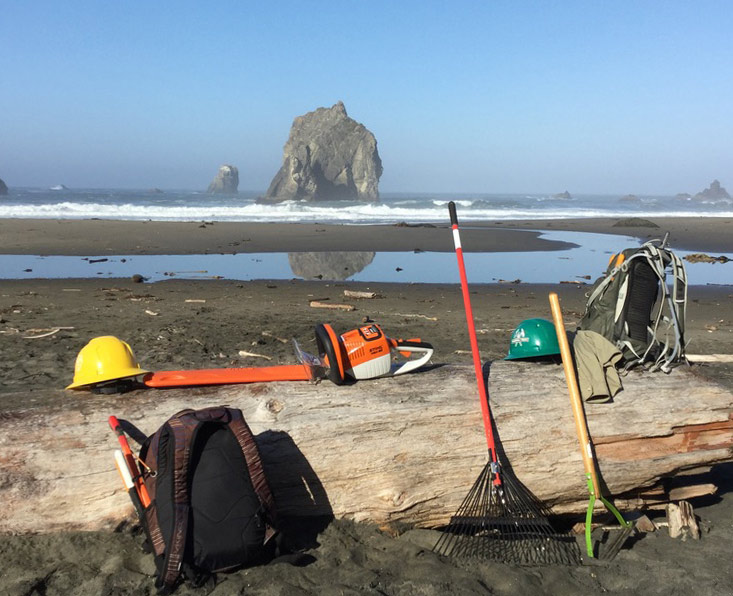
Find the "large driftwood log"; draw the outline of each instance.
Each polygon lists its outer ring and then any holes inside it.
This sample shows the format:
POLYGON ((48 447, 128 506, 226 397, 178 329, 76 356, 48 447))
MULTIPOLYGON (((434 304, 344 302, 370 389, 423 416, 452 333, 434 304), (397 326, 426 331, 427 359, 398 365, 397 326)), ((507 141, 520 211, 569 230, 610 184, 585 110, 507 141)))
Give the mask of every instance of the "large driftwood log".
MULTIPOLYGON (((429 528, 446 523, 485 464, 487 455, 475 381, 470 367, 445 366, 407 375, 338 387, 328 383, 289 382, 168 390, 141 390, 114 397, 62 391, 3 395, 0 417, 0 502, 0 532, 26 532, 110 528, 133 513, 113 465, 114 436, 106 424, 112 413, 151 434, 172 414, 182 409, 225 404, 241 409, 256 435, 279 508, 285 514, 317 515, 326 514, 381 523, 406 522, 429 528)), ((733 458, 733 393, 696 377, 689 368, 676 368, 670 375, 634 373, 624 379, 624 389, 611 404, 585 405, 602 475, 610 493, 632 498, 620 504, 663 503, 671 497, 661 481, 679 473, 733 458)), ((520 480, 538 497, 562 512, 583 512, 588 502, 582 462, 561 366, 502 361, 491 364, 488 384, 491 405, 505 457, 520 480)), ((706 485, 683 489, 684 496, 715 489, 706 485)))

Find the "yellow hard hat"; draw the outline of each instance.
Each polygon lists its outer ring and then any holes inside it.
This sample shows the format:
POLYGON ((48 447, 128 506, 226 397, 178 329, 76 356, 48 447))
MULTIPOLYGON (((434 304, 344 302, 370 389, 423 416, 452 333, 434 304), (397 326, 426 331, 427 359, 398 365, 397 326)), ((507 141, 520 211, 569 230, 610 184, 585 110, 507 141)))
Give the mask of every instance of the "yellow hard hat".
POLYGON ((143 374, 149 371, 141 369, 135 358, 131 348, 127 343, 113 336, 100 336, 92 339, 81 349, 76 359, 74 377, 72 384, 68 385, 67 389, 82 388, 107 381, 126 378, 143 374))

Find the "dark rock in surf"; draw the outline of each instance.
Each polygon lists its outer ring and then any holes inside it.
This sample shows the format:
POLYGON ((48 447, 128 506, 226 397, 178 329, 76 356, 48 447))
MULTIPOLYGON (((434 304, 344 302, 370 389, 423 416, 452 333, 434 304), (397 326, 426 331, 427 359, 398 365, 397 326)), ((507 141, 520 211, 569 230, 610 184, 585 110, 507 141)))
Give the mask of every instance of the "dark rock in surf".
POLYGON ((8 188, 4 181, 0 178, 0 195, 7 195, 8 193, 8 188))
POLYGON ((693 200, 700 201, 730 200, 731 198, 726 189, 721 186, 719 180, 714 180, 708 188, 694 195, 693 200))
POLYGON ((630 203, 634 202, 640 202, 640 199, 635 195, 631 194, 623 196, 618 200, 621 202, 626 202, 630 203))
POLYGON ((317 201, 322 200, 357 200, 366 202, 379 200, 378 182, 382 172, 382 165, 374 135, 360 123, 348 117, 343 103, 339 102, 330 108, 321 108, 295 118, 283 154, 283 164, 273 179, 265 195, 259 199, 263 202, 279 202, 289 200, 317 201))
POLYGON ((553 195, 553 198, 558 199, 572 199, 572 195, 566 190, 565 192, 559 193, 553 195))
POLYGON ((212 194, 237 194, 239 181, 238 170, 237 168, 231 165, 222 165, 217 174, 207 189, 207 193, 212 194))

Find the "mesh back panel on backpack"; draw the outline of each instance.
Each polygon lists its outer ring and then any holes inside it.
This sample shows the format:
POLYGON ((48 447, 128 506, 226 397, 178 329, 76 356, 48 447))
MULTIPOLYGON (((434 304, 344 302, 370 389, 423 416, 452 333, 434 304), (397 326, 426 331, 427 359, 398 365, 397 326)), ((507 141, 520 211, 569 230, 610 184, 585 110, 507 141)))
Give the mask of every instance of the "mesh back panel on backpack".
POLYGON ((632 262, 628 272, 629 281, 628 294, 623 313, 623 320, 627 327, 627 333, 630 338, 639 343, 641 350, 645 349, 649 341, 649 328, 653 309, 659 293, 659 280, 649 264, 641 259, 632 262))

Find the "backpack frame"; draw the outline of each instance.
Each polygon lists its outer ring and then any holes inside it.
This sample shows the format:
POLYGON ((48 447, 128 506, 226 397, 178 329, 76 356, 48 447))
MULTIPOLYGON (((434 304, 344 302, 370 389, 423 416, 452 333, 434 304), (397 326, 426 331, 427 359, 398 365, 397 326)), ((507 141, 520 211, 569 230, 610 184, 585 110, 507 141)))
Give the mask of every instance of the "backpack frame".
POLYGON ((659 370, 668 373, 675 364, 685 360, 685 327, 687 296, 687 277, 684 265, 680 258, 666 247, 668 233, 663 240, 651 240, 634 249, 627 249, 611 257, 605 274, 596 280, 587 300, 585 312, 577 328, 594 331, 605 337, 620 349, 624 358, 624 372, 639 364, 648 364, 649 371, 659 370), (672 276, 672 289, 667 286, 667 272, 672 276))

